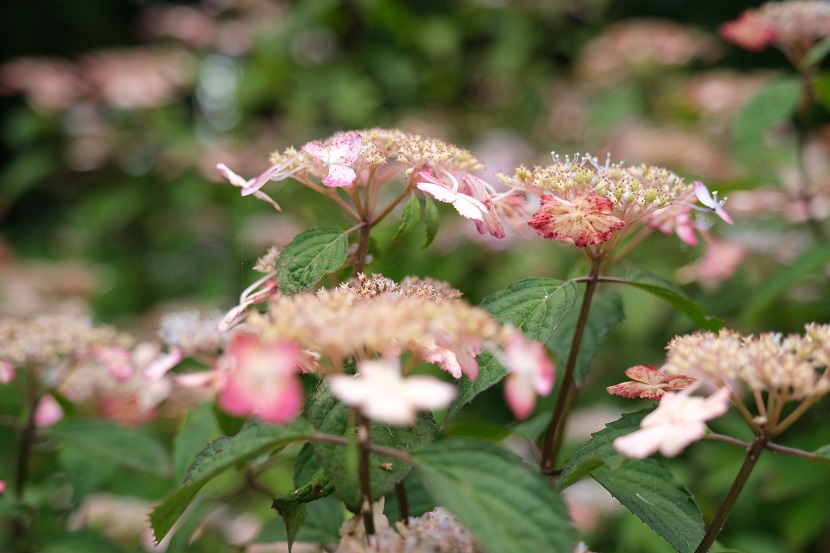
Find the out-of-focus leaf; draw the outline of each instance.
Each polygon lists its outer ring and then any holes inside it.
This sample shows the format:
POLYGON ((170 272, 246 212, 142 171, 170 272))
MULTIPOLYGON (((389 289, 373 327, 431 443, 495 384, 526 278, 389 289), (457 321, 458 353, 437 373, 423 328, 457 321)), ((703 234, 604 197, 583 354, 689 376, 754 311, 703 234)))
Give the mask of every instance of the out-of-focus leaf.
POLYGON ((237 464, 251 459, 266 452, 283 447, 291 443, 308 440, 313 434, 313 428, 304 420, 298 419, 287 425, 278 426, 265 424, 255 419, 248 422, 236 436, 215 439, 198 455, 188 471, 184 486, 169 496, 150 513, 150 521, 158 541, 163 539, 191 502, 201 488, 223 471, 237 464))
POLYGON ((49 428, 49 433, 53 438, 85 451, 89 454, 109 459, 119 465, 158 474, 165 475, 169 473, 170 461, 162 444, 152 437, 140 431, 122 426, 105 420, 64 420, 49 428))
POLYGON ((770 82, 761 90, 744 106, 736 119, 733 129, 733 134, 736 147, 740 152, 746 152, 751 150, 761 143, 764 133, 773 126, 784 121, 794 113, 802 94, 800 80, 796 77, 781 77, 770 82))
POLYGON ((93 491, 94 491, 114 477, 118 470, 118 463, 108 457, 92 456, 84 449, 64 444, 57 453, 62 467, 73 488, 73 500, 77 502, 93 491))
POLYGON ((282 251, 277 263, 279 290, 285 294, 292 294, 312 288, 320 279, 324 275, 340 268, 345 262, 348 251, 348 241, 345 233, 339 229, 329 228, 318 228, 301 233, 289 244, 282 251))
POLYGON ((120 548, 102 536, 94 532, 83 530, 78 532, 66 533, 52 539, 38 549, 39 552, 46 553, 78 553, 85 552, 106 553, 123 553, 120 548))
POLYGON ((210 441, 218 437, 221 433, 214 414, 214 408, 210 402, 200 405, 188 412, 174 440, 173 449, 173 456, 174 478, 177 482, 183 481, 188 470, 197 454, 203 450, 210 441))
POLYGON ((802 71, 810 69, 813 66, 820 63, 823 58, 830 52, 830 37, 826 37, 811 48, 799 63, 799 67, 802 71))
POLYGON ((516 456, 494 445, 468 440, 449 440, 431 443, 414 451, 413 456, 427 490, 435 502, 451 511, 473 535, 486 551, 494 553, 524 553, 532 551, 570 552, 574 549, 575 541, 568 511, 560 495, 541 477, 527 468, 516 456))

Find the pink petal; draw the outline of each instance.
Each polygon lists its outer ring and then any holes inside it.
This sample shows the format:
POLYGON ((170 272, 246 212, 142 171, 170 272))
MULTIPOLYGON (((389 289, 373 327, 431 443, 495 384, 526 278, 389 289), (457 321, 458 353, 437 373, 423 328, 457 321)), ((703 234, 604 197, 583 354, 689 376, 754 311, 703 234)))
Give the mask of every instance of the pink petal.
POLYGON ((154 360, 147 365, 144 370, 143 375, 146 379, 153 380, 160 380, 167 372, 180 363, 183 358, 183 354, 178 348, 174 348, 167 354, 157 356, 154 360))
POLYGON ((272 166, 245 186, 242 188, 241 195, 246 196, 253 194, 261 188, 265 184, 285 168, 288 163, 284 163, 272 166))
POLYGON ((418 189, 430 195, 439 201, 447 203, 453 203, 456 199, 456 194, 451 191, 447 186, 442 186, 432 183, 422 182, 417 184, 418 189))
POLYGON ((328 150, 323 146, 321 142, 317 141, 311 141, 304 145, 302 149, 308 154, 325 163, 329 162, 328 150))
POLYGON ((57 401, 52 395, 46 395, 41 398, 36 409, 34 417, 34 422, 37 427, 45 427, 54 424, 63 418, 63 409, 57 401))
POLYGON ((331 164, 329 168, 329 174, 322 181, 326 186, 333 187, 341 187, 349 185, 353 183, 357 176, 355 170, 344 165, 339 165, 331 164))
POLYGON ((0 384, 7 384, 11 382, 14 378, 15 374, 15 367, 9 362, 4 360, 0 360, 0 384))
POLYGON ((626 456, 633 458, 644 458, 656 452, 660 447, 661 443, 671 436, 672 432, 672 428, 667 426, 659 426, 639 430, 627 435, 615 439, 613 443, 615 449, 626 456))
POLYGON ((530 381, 517 373, 510 373, 505 380, 505 395, 508 406, 511 410, 516 418, 520 420, 526 419, 532 413, 536 403, 536 393, 530 381))
POLYGON ((362 139, 361 135, 355 132, 348 132, 331 140, 329 146, 329 158, 328 162, 332 164, 349 165, 355 163, 362 147, 362 139))
POLYGON ((466 218, 481 221, 483 220, 483 214, 489 210, 483 204, 474 198, 463 194, 458 194, 452 204, 459 213, 466 218))
POLYGON ((122 381, 129 379, 134 372, 134 368, 132 356, 126 348, 119 346, 103 348, 95 350, 93 354, 95 358, 105 366, 113 377, 117 380, 122 381))
POLYGON ((0 480, 0 496, 2 496, 5 494, 6 488, 6 482, 2 480, 0 480))

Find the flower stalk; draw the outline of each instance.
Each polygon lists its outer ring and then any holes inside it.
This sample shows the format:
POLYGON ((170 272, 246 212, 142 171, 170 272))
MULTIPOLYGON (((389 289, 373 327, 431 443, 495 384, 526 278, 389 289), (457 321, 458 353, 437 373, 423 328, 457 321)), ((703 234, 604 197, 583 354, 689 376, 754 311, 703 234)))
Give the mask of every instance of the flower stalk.
MULTIPOLYGON (((23 500, 25 486, 28 478, 28 473, 31 452, 36 436, 36 414, 42 395, 35 395, 32 399, 29 413, 21 434, 15 477, 15 488, 14 497, 19 502, 23 500)), ((12 519, 12 542, 16 550, 21 553, 30 551, 28 536, 28 522, 19 516, 12 519)))
POLYGON ((361 512, 367 537, 373 535, 375 531, 374 519, 372 510, 371 491, 371 472, 370 461, 371 447, 370 424, 369 419, 360 414, 357 431, 359 454, 359 463, 358 468, 361 491, 363 498, 361 512))

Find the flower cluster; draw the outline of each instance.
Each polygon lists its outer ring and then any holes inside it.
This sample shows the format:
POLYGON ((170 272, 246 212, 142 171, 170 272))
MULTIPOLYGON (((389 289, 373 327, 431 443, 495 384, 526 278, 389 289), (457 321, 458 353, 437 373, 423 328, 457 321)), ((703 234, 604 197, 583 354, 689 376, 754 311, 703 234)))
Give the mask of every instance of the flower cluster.
POLYGON ((332 290, 272 296, 265 314, 253 313, 232 335, 228 348, 210 373, 182 375, 179 382, 207 384, 219 391, 219 403, 230 412, 240 415, 255 414, 270 422, 284 422, 296 416, 302 405, 302 391, 297 372, 310 372, 330 378, 331 389, 342 401, 360 408, 368 417, 394 424, 409 424, 420 409, 445 407, 455 396, 454 387, 430 377, 404 377, 419 362, 433 363, 456 378, 466 375, 475 380, 479 369, 476 357, 485 347, 497 354, 509 372, 506 384, 507 402, 519 419, 530 415, 537 395, 550 393, 555 371, 541 344, 526 341, 518 330, 500 326, 492 315, 459 299, 460 293, 446 284, 429 279, 408 278, 399 284, 379 275, 370 278, 362 275, 332 290), (354 361, 358 373, 354 377, 341 374, 345 366, 354 361))
POLYGON ((758 8, 745 11, 737 20, 725 23, 720 28, 721 35, 728 40, 750 51, 759 51, 770 45, 775 45, 783 51, 796 65, 817 41, 830 35, 830 8, 825 1, 808 1, 769 2, 758 8))

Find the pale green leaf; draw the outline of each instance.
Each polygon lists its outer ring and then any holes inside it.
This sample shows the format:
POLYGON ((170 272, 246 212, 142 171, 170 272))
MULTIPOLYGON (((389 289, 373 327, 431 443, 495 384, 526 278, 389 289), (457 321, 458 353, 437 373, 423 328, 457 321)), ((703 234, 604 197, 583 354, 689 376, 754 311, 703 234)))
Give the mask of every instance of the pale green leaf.
POLYGON ((802 94, 801 84, 798 77, 780 77, 771 81, 762 89, 744 106, 736 119, 733 129, 733 135, 736 146, 739 151, 746 152, 761 144, 765 132, 774 126, 786 120, 794 113, 802 94))
POLYGON ((471 532, 486 551, 491 553, 572 552, 576 544, 567 509, 561 497, 542 477, 525 466, 518 457, 494 445, 468 440, 449 440, 430 444, 417 449, 413 455, 425 487, 435 503, 446 508, 460 519, 465 528, 471 532))
POLYGON ((189 411, 174 439, 173 446, 173 457, 174 479, 178 482, 182 482, 196 455, 203 450, 210 441, 220 436, 221 432, 215 418, 212 403, 204 403, 189 411))
POLYGON ((422 247, 425 248, 431 244, 437 234, 440 223, 440 217, 436 206, 434 202, 430 197, 425 195, 424 212, 424 220, 426 227, 426 240, 422 247))
POLYGON ((411 233, 417 226, 419 222, 421 213, 420 202, 416 196, 412 195, 404 206, 402 213, 401 221, 393 238, 397 238, 405 236, 411 233))
POLYGON ((323 275, 338 270, 345 262, 348 251, 348 241, 344 232, 338 229, 330 228, 319 228, 304 232, 296 236, 292 242, 285 247, 281 253, 277 263, 279 290, 285 294, 292 294, 312 288, 320 279, 323 275))

